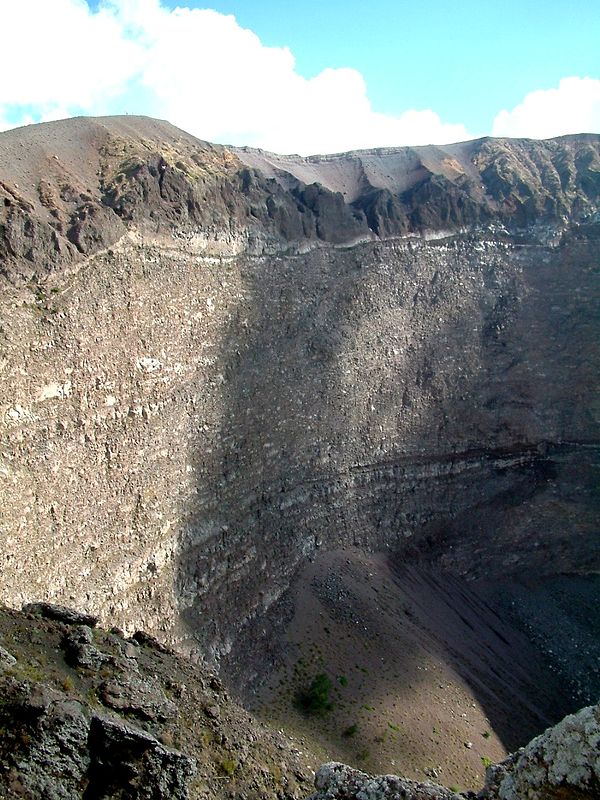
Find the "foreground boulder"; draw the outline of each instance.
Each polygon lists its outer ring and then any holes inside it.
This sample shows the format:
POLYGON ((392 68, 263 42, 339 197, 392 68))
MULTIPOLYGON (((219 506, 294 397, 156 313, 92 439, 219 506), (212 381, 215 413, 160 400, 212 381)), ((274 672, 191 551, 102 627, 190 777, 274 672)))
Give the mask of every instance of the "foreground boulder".
POLYGON ((316 792, 308 800, 457 800, 468 797, 484 800, 577 800, 600 798, 600 705, 582 709, 578 713, 568 716, 554 727, 547 730, 501 763, 488 768, 484 788, 476 796, 472 793, 456 793, 435 784, 413 782, 390 775, 373 777, 342 764, 334 763, 324 764, 315 777, 316 792))
POLYGON ((270 731, 230 698, 220 680, 201 665, 177 656, 145 634, 126 639, 121 633, 91 626, 87 617, 69 609, 14 611, 0 607, 0 800, 117 800, 251 800, 299 800, 307 795, 314 759, 282 733, 270 731))
POLYGON ((386 775, 373 777, 343 764, 332 762, 321 767, 316 776, 315 785, 318 791, 309 798, 309 800, 457 800, 464 797, 433 783, 422 783, 403 779, 393 775, 386 775))
POLYGON ((530 800, 561 800, 600 797, 600 705, 582 709, 578 713, 568 716, 555 726, 534 739, 525 747, 512 754, 503 762, 487 769, 485 788, 479 796, 484 800, 519 800, 524 797, 530 800))
POLYGON ((3 700, 2 717, 6 726, 5 747, 2 753, 2 769, 8 796, 43 797, 49 800, 66 800, 84 795, 100 798, 122 796, 137 800, 187 800, 189 780, 197 770, 195 760, 176 750, 166 747, 150 734, 133 726, 92 713, 86 705, 46 686, 34 685, 9 678, 2 685, 3 700))

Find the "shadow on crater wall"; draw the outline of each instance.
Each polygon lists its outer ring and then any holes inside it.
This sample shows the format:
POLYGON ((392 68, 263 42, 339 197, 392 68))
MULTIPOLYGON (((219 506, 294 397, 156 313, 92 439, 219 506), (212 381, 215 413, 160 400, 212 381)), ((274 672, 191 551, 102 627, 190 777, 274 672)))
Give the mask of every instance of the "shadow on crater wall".
POLYGON ((221 338, 216 347, 220 405, 210 449, 196 454, 196 495, 204 501, 187 509, 188 524, 180 549, 176 583, 181 618, 192 643, 242 689, 273 656, 288 612, 284 596, 299 566, 317 550, 349 546, 394 552, 403 564, 418 561, 437 564, 456 576, 495 578, 535 570, 546 574, 597 570, 600 559, 597 525, 597 425, 594 421, 594 391, 599 373, 593 248, 580 241, 556 250, 458 238, 441 242, 368 244, 346 249, 326 247, 295 257, 242 258, 227 267, 235 292, 222 300, 228 306, 221 338))

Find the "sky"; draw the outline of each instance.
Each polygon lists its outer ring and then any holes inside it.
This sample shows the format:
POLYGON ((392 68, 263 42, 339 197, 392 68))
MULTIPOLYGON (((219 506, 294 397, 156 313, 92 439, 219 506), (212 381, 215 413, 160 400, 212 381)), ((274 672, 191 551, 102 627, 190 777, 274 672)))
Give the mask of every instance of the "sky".
POLYGON ((276 0, 86 0, 0 0, 4 74, 0 84, 0 129, 80 115, 144 114, 165 119, 203 139, 303 155, 363 148, 450 142, 487 135, 545 138, 568 133, 600 131, 600 0, 420 0, 308 0, 289 4, 276 0))

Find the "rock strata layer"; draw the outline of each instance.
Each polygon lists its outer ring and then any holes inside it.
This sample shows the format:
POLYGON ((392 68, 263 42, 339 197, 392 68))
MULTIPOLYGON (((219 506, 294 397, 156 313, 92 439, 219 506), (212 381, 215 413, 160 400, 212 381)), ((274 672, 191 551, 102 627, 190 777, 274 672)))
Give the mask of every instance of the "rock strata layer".
POLYGON ((596 135, 542 141, 486 139, 447 147, 401 148, 305 159, 206 144, 162 122, 130 117, 50 123, 0 135, 0 366, 2 535, 0 541, 3 601, 13 605, 40 599, 75 606, 132 632, 139 627, 216 665, 228 655, 252 619, 260 619, 285 592, 298 566, 319 547, 357 546, 398 552, 405 559, 429 559, 458 576, 595 571, 600 561, 597 515, 599 412, 598 296, 600 141, 596 135))

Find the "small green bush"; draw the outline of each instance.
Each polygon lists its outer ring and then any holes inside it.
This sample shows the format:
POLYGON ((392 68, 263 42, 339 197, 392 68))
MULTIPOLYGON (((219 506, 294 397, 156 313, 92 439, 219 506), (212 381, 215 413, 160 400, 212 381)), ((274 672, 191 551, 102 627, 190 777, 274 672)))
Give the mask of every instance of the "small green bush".
POLYGON ((332 689, 332 683, 329 677, 324 673, 320 673, 313 679, 308 688, 299 690, 296 696, 295 701, 296 706, 301 710, 307 713, 314 714, 322 714, 331 710, 333 706, 329 696, 332 689))
POLYGON ((233 775, 237 767, 237 762, 232 759, 223 759, 220 763, 220 770, 224 775, 229 776, 233 775))

